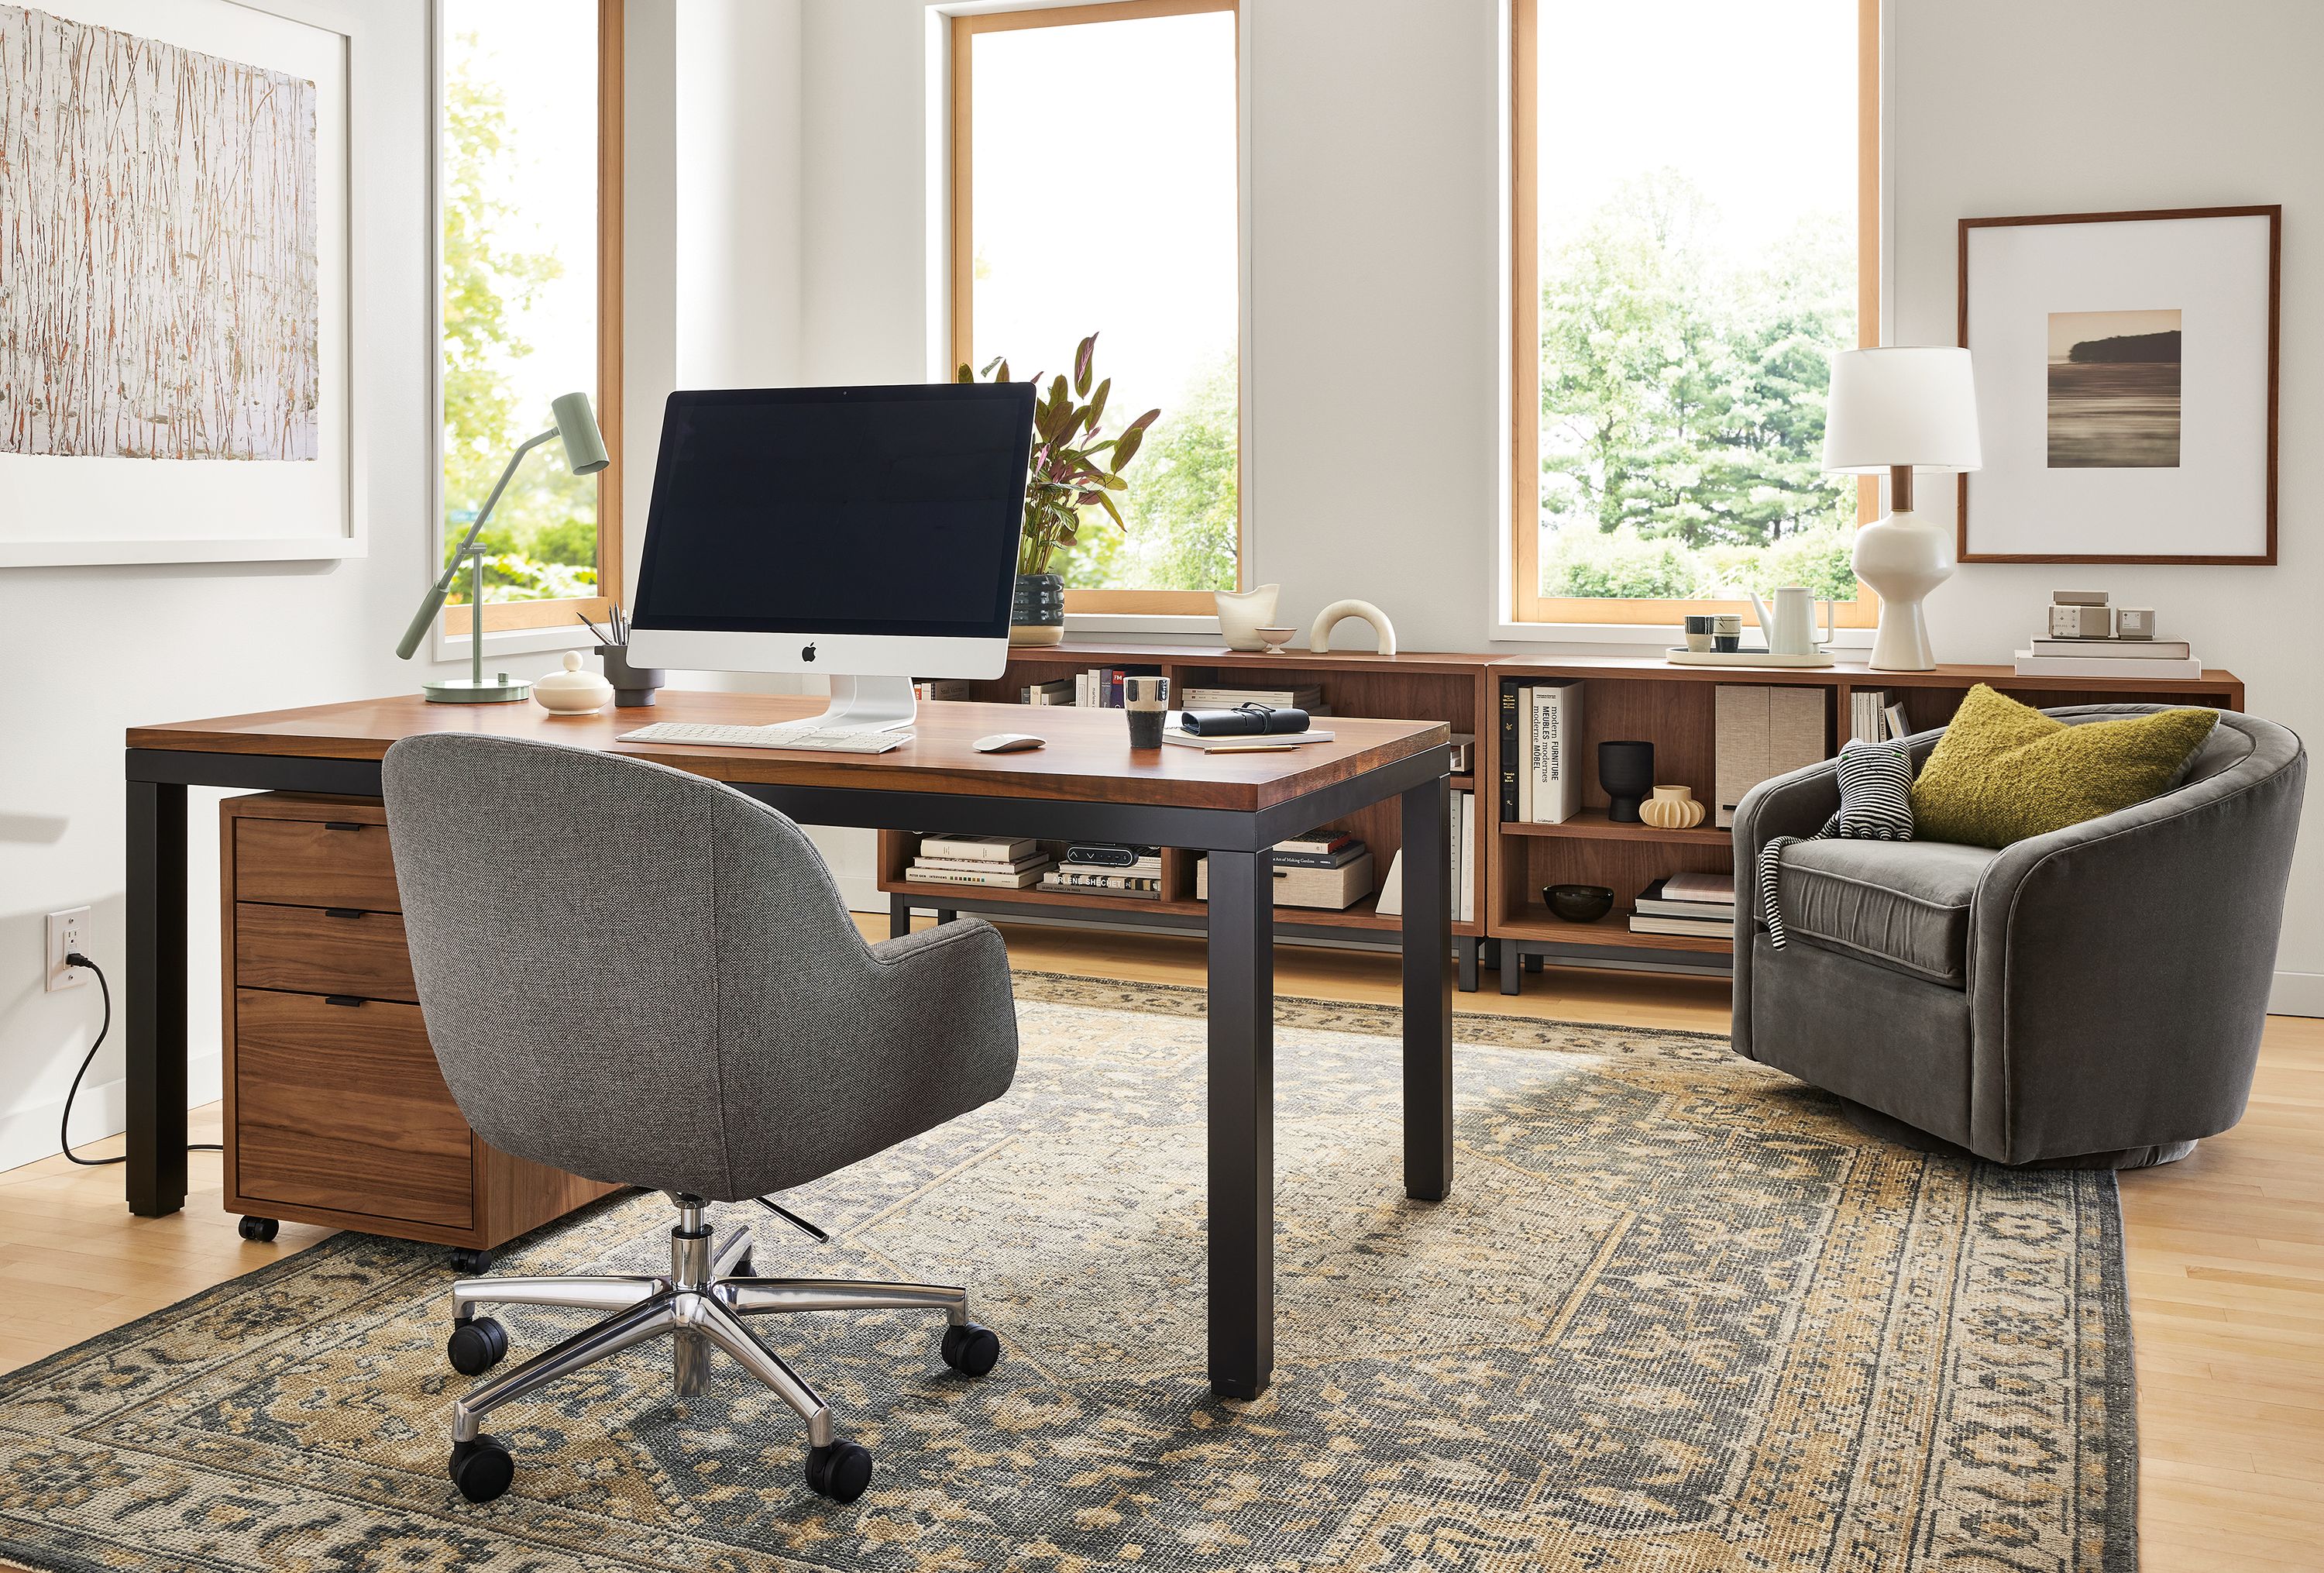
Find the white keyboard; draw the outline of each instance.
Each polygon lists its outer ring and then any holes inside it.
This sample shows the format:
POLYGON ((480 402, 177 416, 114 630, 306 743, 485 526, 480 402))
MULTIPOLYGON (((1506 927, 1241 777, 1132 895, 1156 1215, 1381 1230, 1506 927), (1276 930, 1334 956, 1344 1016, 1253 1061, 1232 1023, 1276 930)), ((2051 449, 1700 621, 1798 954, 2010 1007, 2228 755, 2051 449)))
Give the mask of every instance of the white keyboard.
POLYGON ((748 726, 665 722, 653 724, 621 736, 620 741, 648 744, 687 744, 874 754, 888 752, 910 740, 911 733, 824 730, 799 724, 748 726))

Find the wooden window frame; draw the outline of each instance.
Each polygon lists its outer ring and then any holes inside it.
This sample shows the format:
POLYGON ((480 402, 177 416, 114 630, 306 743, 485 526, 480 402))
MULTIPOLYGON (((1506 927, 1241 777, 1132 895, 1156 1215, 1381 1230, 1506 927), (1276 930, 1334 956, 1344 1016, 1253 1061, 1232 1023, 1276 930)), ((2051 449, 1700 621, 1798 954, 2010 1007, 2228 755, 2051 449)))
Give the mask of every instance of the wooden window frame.
MULTIPOLYGON (((1099 0, 1093 4, 959 14, 950 17, 950 182, 949 236, 950 369, 973 361, 973 230, 972 41, 980 34, 1094 23, 1223 12, 1235 17, 1238 70, 1240 57, 1240 0, 1099 0)), ((1213 592, 1196 590, 1065 588, 1065 610, 1070 614, 1213 615, 1216 608, 1213 592)), ((1248 429, 1240 353, 1238 356, 1238 502, 1237 589, 1249 588, 1249 523, 1246 497, 1240 480, 1248 429)), ((1238 171, 1238 251, 1240 254, 1240 174, 1238 171)), ((1238 317, 1243 309, 1238 279, 1238 317)), ((1240 125, 1237 125, 1239 165, 1240 125)))
MULTIPOLYGON (((1512 441, 1510 549, 1513 622, 1521 624, 1672 625, 1688 614, 1732 613, 1751 616, 1749 602, 1669 598, 1545 597, 1540 593, 1538 509, 1540 423, 1538 143, 1539 0, 1513 0, 1511 30, 1512 441)), ((1881 143, 1880 0, 1857 0, 1858 345, 1868 347, 1879 344, 1881 143)), ((1859 583, 1857 600, 1834 606, 1838 626, 1870 629, 1877 621, 1878 601, 1871 588, 1859 583)), ((1879 477, 1865 476, 1858 480, 1858 524, 1879 516, 1879 477)))
MULTIPOLYGON (((486 634, 576 626, 576 613, 601 624, 622 595, 622 433, 625 0, 597 0, 597 384, 592 401, 610 462, 597 476, 597 592, 596 596, 521 602, 486 602, 484 623, 486 634)), ((438 636, 466 642, 473 624, 470 607, 464 603, 444 608, 438 636)), ((435 495, 438 497, 430 574, 441 571, 443 536, 441 454, 439 448, 435 495)), ((439 149, 443 136, 441 5, 434 6, 439 73, 435 134, 439 149)), ((437 342, 438 429, 442 430, 440 317, 437 342)), ((441 206, 436 217, 438 258, 433 287, 441 294, 441 206)))

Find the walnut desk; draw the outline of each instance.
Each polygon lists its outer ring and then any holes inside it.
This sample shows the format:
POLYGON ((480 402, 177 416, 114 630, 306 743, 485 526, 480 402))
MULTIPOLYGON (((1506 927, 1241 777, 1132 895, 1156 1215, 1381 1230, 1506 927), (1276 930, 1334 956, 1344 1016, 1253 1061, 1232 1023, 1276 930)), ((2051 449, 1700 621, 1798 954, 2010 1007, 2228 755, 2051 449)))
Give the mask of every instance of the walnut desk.
POLYGON ((132 1212, 152 1217, 180 1209, 186 1194, 187 786, 377 798, 382 756, 397 739, 424 732, 461 731, 559 743, 641 757, 722 781, 806 824, 1134 842, 1210 854, 1208 1063, 1209 1374, 1218 1393, 1250 1399, 1270 1384, 1273 1350, 1273 1018, 1271 845, 1373 804, 1398 799, 1404 849, 1405 1189, 1413 1198, 1441 1199, 1451 1189, 1452 1156, 1448 728, 1440 723, 1334 718, 1334 740, 1285 752, 1213 754, 1180 747, 1133 754, 1120 712, 1056 707, 1036 718, 1049 746, 1026 754, 978 755, 972 740, 1028 725, 1022 706, 924 703, 912 741, 884 755, 851 755, 617 742, 617 735, 654 721, 761 724, 802 718, 821 705, 805 698, 665 691, 656 708, 556 717, 530 704, 438 707, 413 696, 131 728, 126 747, 128 1198, 132 1212))

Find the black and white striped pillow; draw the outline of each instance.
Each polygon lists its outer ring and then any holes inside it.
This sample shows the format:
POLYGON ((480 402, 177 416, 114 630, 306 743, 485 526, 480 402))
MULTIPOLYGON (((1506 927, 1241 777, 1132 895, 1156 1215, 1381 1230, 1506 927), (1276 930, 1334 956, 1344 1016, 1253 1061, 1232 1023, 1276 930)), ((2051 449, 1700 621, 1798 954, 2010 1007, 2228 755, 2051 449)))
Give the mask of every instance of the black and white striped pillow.
MULTIPOLYGON (((1909 749, 1902 740, 1877 744, 1851 739, 1842 749, 1835 770, 1841 800, 1840 809, 1813 838, 1831 837, 1899 841, 1913 839, 1914 825, 1910 804, 1913 773, 1909 749)), ((1777 890, 1782 852, 1799 838, 1785 837, 1772 839, 1760 850, 1757 884, 1763 922, 1774 948, 1782 948, 1787 941, 1777 890)))

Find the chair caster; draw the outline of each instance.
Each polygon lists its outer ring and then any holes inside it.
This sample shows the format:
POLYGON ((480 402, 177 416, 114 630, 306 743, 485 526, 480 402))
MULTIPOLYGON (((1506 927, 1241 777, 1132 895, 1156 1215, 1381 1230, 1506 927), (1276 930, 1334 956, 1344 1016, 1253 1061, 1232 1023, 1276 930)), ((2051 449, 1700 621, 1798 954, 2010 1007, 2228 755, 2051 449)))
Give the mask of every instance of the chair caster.
POLYGON ((807 1484, 815 1492, 842 1504, 855 1502, 866 1490, 873 1469, 870 1452, 859 1444, 841 1439, 827 1446, 810 1448, 806 1456, 804 1473, 807 1484))
POLYGON ((508 1354, 509 1341, 503 1326, 490 1316, 457 1321, 446 1345, 447 1358, 455 1370, 466 1376, 478 1376, 501 1361, 508 1354))
POLYGON ((513 1479, 512 1456, 495 1439, 482 1434, 472 1441, 454 1443, 447 1465, 447 1474, 463 1496, 472 1504, 485 1504, 505 1494, 513 1479))
POLYGON ((989 1328, 974 1323, 946 1327, 941 1345, 941 1356, 947 1365, 966 1376, 978 1377, 989 1373, 996 1365, 1001 1354, 1001 1345, 997 1336, 989 1328))
POLYGON ((243 1240, 269 1244, 275 1240, 279 1233, 280 1224, 278 1219, 244 1215, 238 1223, 238 1234, 243 1240))
POLYGON ((460 1247, 452 1249, 450 1256, 451 1264, 457 1272, 469 1276, 482 1275, 489 1271, 496 1258, 496 1253, 487 1249, 460 1247))

